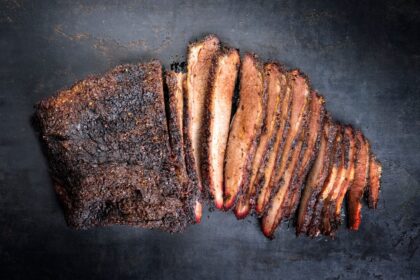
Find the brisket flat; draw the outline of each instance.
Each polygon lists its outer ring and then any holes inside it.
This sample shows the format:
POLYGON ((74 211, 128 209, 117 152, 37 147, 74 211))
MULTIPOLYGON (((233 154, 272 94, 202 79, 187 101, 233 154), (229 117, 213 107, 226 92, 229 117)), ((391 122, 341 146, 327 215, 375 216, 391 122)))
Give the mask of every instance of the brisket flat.
POLYGON ((146 64, 122 65, 99 77, 91 77, 77 83, 69 89, 59 92, 57 96, 48 98, 37 105, 36 116, 47 155, 55 189, 64 208, 67 222, 70 226, 81 229, 110 224, 125 224, 160 229, 172 232, 180 231, 193 221, 193 208, 195 195, 189 184, 184 184, 187 180, 173 163, 169 146, 164 101, 161 65, 157 60, 146 64))

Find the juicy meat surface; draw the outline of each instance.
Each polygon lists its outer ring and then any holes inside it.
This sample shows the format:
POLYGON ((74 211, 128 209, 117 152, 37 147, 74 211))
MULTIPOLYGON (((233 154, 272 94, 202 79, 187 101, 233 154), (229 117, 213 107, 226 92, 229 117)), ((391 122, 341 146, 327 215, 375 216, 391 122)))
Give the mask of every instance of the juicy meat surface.
POLYGON ((294 172, 292 182, 283 205, 285 218, 289 218, 293 216, 301 197, 302 186, 319 150, 319 146, 325 113, 324 105, 325 101, 323 97, 314 92, 311 93, 310 115, 304 144, 301 152, 300 159, 301 163, 299 169, 294 172))
MULTIPOLYGON (((201 164, 202 142, 203 133, 205 125, 204 121, 205 111, 205 106, 208 90, 208 82, 214 57, 220 48, 220 43, 218 38, 210 34, 202 40, 193 43, 189 45, 187 56, 187 76, 185 84, 185 89, 184 102, 185 106, 184 113, 184 136, 186 163, 188 173, 190 178, 196 185, 199 190, 202 191, 201 174, 201 164)), ((201 200, 196 200, 196 221, 201 222, 202 209, 201 200)))
POLYGON ((318 196, 321 191, 329 172, 332 161, 334 142, 337 131, 337 126, 333 124, 331 118, 327 115, 326 115, 321 133, 321 137, 319 147, 319 151, 313 166, 312 167, 308 176, 304 190, 301 198, 296 223, 296 233, 298 234, 307 232, 311 221, 312 216, 318 196))
POLYGON ((360 131, 356 131, 355 137, 356 141, 355 173, 355 176, 353 182, 350 187, 347 198, 348 226, 351 230, 358 230, 360 225, 361 219, 361 213, 362 205, 361 201, 366 189, 369 172, 370 145, 369 144, 360 131))
MULTIPOLYGON (((292 103, 290 109, 290 118, 286 125, 288 128, 283 148, 279 150, 276 156, 274 171, 271 176, 270 180, 268 184, 264 184, 260 190, 259 195, 257 200, 256 211, 258 214, 262 215, 265 211, 272 194, 276 193, 284 174, 290 160, 296 152, 295 152, 295 142, 297 142, 306 121, 308 104, 310 99, 309 86, 306 78, 297 70, 293 70, 291 73, 291 81, 290 81, 292 93, 292 103)), ((285 190, 282 189, 279 195, 283 198, 285 190)))
POLYGON ((233 118, 229 135, 226 153, 224 176, 224 209, 230 209, 234 204, 238 194, 249 179, 251 166, 255 152, 258 137, 259 137, 264 117, 264 109, 266 102, 263 81, 263 67, 255 56, 247 53, 243 58, 241 66, 239 102, 237 110, 233 118))
POLYGON ((370 155, 369 170, 369 175, 368 196, 368 202, 369 208, 377 209, 377 206, 381 181, 382 171, 382 166, 380 162, 378 161, 374 155, 370 155))
POLYGON ((204 131, 204 142, 202 162, 203 174, 202 172, 203 185, 208 189, 216 207, 222 210, 223 206, 223 184, 225 151, 228 138, 233 97, 240 61, 239 52, 235 49, 225 48, 217 54, 214 60, 213 67, 209 81, 209 92, 207 98, 207 110, 204 131))
POLYGON ((307 234, 313 237, 319 234, 322 228, 323 217, 322 214, 324 208, 328 203, 327 199, 330 192, 334 187, 339 169, 343 160, 342 155, 342 128, 340 124, 336 124, 337 130, 334 141, 334 146, 332 150, 331 161, 328 172, 328 176, 324 182, 321 190, 317 197, 312 214, 310 225, 309 224, 307 234))
POLYGON ((267 104, 265 110, 266 114, 260 139, 257 147, 252 165, 250 179, 248 183, 244 187, 242 194, 238 199, 235 209, 235 214, 238 219, 245 218, 249 213, 251 204, 250 200, 254 198, 256 190, 256 186, 255 182, 261 165, 275 139, 275 134, 279 127, 281 115, 281 105, 284 98, 284 88, 286 85, 286 78, 281 69, 276 63, 268 63, 264 65, 264 87, 267 97, 267 104))
POLYGON ((114 224, 123 224, 140 226, 148 228, 159 228, 171 232, 183 230, 194 218, 193 210, 196 194, 189 184, 183 184, 188 179, 183 177, 172 160, 170 151, 165 110, 161 66, 158 60, 143 64, 119 66, 102 76, 91 77, 77 83, 69 89, 61 91, 55 96, 42 101, 37 106, 36 116, 42 139, 45 145, 55 189, 63 206, 68 224, 76 228, 89 228, 95 226, 114 224))

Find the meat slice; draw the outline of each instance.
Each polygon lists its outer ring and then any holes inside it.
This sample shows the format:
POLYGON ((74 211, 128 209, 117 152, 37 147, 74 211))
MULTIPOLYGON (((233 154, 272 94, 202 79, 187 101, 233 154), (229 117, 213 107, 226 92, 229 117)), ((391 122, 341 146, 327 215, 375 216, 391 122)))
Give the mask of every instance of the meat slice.
POLYGON ((260 134, 264 116, 264 110, 266 102, 263 81, 263 68, 261 64, 255 56, 250 54, 246 54, 243 59, 241 66, 240 86, 239 101, 238 108, 233 118, 230 131, 226 153, 226 161, 224 173, 224 209, 230 209, 234 204, 238 194, 249 179, 252 163, 254 156, 258 138, 260 134))
POLYGON ((370 155, 369 170, 369 175, 368 196, 368 202, 369 208, 371 208, 376 209, 378 201, 382 172, 382 166, 380 162, 378 161, 374 155, 370 155))
POLYGON ((267 97, 267 107, 265 108, 266 114, 261 135, 252 165, 250 179, 243 189, 242 195, 238 198, 235 209, 235 214, 238 219, 245 218, 248 214, 250 210, 250 199, 254 198, 256 190, 256 179, 261 165, 275 139, 275 134, 279 127, 281 116, 281 105, 284 97, 286 82, 286 76, 282 73, 282 69, 275 63, 267 63, 264 67, 264 87, 267 97))
POLYGON ((345 179, 346 171, 346 162, 348 158, 349 144, 349 140, 348 142, 346 132, 346 128, 343 127, 342 132, 342 136, 340 146, 341 146, 336 176, 331 188, 325 195, 322 212, 321 211, 322 223, 320 229, 323 234, 329 235, 332 230, 331 225, 331 209, 333 206, 334 201, 338 195, 340 188, 343 183, 345 179))
POLYGON ((240 61, 239 52, 235 49, 224 48, 215 56, 213 67, 209 81, 209 91, 207 98, 207 108, 204 132, 204 138, 203 142, 206 143, 203 147, 202 167, 203 171, 202 177, 204 186, 208 189, 216 207, 222 210, 223 206, 223 174, 226 145, 228 138, 233 97, 240 61))
POLYGON ((324 105, 325 101, 323 97, 312 91, 310 109, 311 114, 309 119, 308 128, 306 132, 305 141, 301 152, 300 159, 301 163, 299 169, 295 171, 293 177, 291 185, 287 193, 286 198, 283 204, 284 212, 284 218, 289 218, 293 216, 299 202, 301 195, 302 186, 313 163, 318 152, 325 113, 324 105))
POLYGON ((348 226, 351 230, 358 230, 360 225, 361 219, 361 213, 362 205, 361 200, 366 190, 369 172, 369 162, 370 146, 368 141, 364 137, 361 131, 356 131, 355 137, 356 141, 356 147, 355 170, 355 176, 353 182, 350 187, 347 198, 348 226))
POLYGON ((328 203, 327 199, 330 192, 335 186, 338 172, 343 160, 342 153, 342 126, 336 123, 337 131, 334 142, 334 146, 332 150, 331 163, 329 167, 327 179, 326 179, 318 196, 313 210, 310 224, 308 228, 307 234, 312 237, 318 235, 322 228, 323 217, 322 213, 324 208, 328 203))
MULTIPOLYGON (((306 176, 306 173, 302 174, 307 168, 307 166, 317 152, 318 150, 317 144, 324 115, 323 103, 324 103, 323 99, 314 92, 311 93, 310 101, 304 127, 301 132, 301 136, 297 139, 298 143, 295 147, 292 153, 292 156, 285 171, 278 190, 274 197, 272 199, 267 212, 263 217, 262 222, 262 227, 264 234, 268 237, 272 237, 273 233, 284 217, 288 217, 291 211, 291 198, 295 195, 300 197, 300 188, 297 181, 298 176, 306 176)), ((299 180, 303 181, 304 177, 299 180)))
POLYGON ((193 206, 196 195, 195 190, 183 182, 187 181, 172 160, 169 144, 167 121, 165 111, 161 64, 157 60, 150 63, 118 66, 102 76, 90 77, 59 93, 55 96, 42 101, 38 104, 36 114, 43 142, 46 148, 51 174, 56 192, 63 206, 67 222, 70 226, 80 229, 113 224, 123 224, 162 229, 170 232, 180 231, 194 220, 193 206))
MULTIPOLYGON (((292 103, 290 109, 290 117, 288 122, 286 125, 288 128, 284 142, 283 149, 279 150, 276 156, 275 167, 272 175, 268 184, 264 184, 260 191, 257 202, 256 210, 259 215, 263 214, 271 197, 271 195, 275 193, 280 184, 287 166, 291 159, 295 150, 295 146, 298 141, 298 138, 301 134, 302 128, 304 127, 307 115, 307 110, 310 97, 309 86, 306 78, 297 70, 292 70, 291 75, 292 103)), ((285 190, 280 191, 284 192, 285 190)))
MULTIPOLYGON (((186 93, 184 96, 184 102, 185 106, 184 113, 184 137, 186 166, 190 179, 197 187, 200 191, 202 190, 201 177, 201 161, 203 129, 206 125, 204 121, 205 103, 207 98, 208 88, 208 83, 212 66, 213 58, 220 48, 220 43, 218 38, 213 35, 209 35, 202 40, 189 45, 187 57, 187 76, 185 86, 186 93)), ((196 221, 201 222, 202 209, 201 200, 196 201, 196 221)))
POLYGON ((296 223, 296 233, 298 234, 307 232, 311 221, 312 216, 318 196, 321 191, 325 181, 329 173, 332 162, 332 158, 334 150, 334 146, 337 130, 337 126, 333 124, 330 116, 326 115, 324 118, 324 122, 320 137, 319 151, 316 157, 314 164, 311 169, 307 179, 306 183, 300 202, 296 223))
POLYGON ((344 130, 343 144, 344 156, 344 174, 340 178, 341 183, 338 188, 333 190, 331 194, 331 203, 329 211, 330 221, 330 226, 329 230, 324 233, 327 235, 333 235, 341 223, 341 210, 345 195, 347 192, 354 179, 355 165, 356 142, 353 128, 350 126, 346 126, 344 130))
POLYGON ((184 96, 183 85, 187 74, 173 71, 168 71, 165 75, 165 80, 167 89, 168 97, 167 109, 168 121, 168 128, 172 155, 177 163, 185 170, 184 142, 183 139, 183 112, 184 108, 183 101, 184 96))

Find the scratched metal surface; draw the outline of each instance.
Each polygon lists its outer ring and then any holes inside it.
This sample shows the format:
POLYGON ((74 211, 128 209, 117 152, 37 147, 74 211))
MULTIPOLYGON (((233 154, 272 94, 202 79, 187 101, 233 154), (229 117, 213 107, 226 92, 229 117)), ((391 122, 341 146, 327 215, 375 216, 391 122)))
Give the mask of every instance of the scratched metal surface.
POLYGON ((420 279, 419 233, 420 229, 420 132, 420 9, 416 1, 232 1, 179 1, 126 1, 85 1, 32 1, 0 1, 0 279, 7 279, 252 279, 420 279), (30 122, 34 103, 90 74, 100 73, 117 64, 158 58, 167 66, 174 60, 182 60, 187 42, 209 32, 215 33, 225 42, 240 49, 242 53, 253 50, 264 59, 276 59, 291 67, 300 67, 311 79, 313 86, 326 96, 328 109, 336 119, 353 124, 365 132, 384 167, 383 190, 378 211, 368 211, 364 207, 362 227, 358 233, 352 233, 342 228, 335 239, 295 237, 293 229, 284 224, 272 242, 264 238, 254 218, 238 221, 231 214, 216 212, 206 214, 202 224, 190 227, 184 234, 172 235, 160 232, 119 226, 77 232, 66 227, 61 210, 52 189, 45 161, 30 122))

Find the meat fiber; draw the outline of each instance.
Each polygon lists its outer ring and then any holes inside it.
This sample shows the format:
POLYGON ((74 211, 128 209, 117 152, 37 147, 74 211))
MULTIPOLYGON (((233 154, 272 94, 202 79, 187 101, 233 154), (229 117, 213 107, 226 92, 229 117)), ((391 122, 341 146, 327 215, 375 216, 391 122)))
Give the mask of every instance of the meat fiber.
POLYGON ((224 174, 224 208, 229 209, 233 206, 239 193, 244 185, 248 182, 251 170, 251 166, 255 153, 258 138, 260 134, 264 118, 264 110, 266 102, 263 80, 263 68, 261 64, 255 56, 247 53, 243 58, 241 66, 239 102, 237 110, 233 118, 230 131, 226 153, 226 159, 224 174))
MULTIPOLYGON (((206 125, 204 122, 205 112, 205 104, 208 92, 208 83, 210 76, 213 61, 215 54, 220 50, 220 43, 218 38, 213 35, 209 35, 202 40, 190 44, 188 50, 188 59, 187 72, 185 101, 184 120, 184 135, 186 162, 187 169, 190 179, 196 183, 198 189, 202 191, 201 174, 201 161, 203 132, 206 125)), ((200 200, 196 200, 196 221, 200 222, 202 214, 202 205, 200 200)))
POLYGON ((118 224, 134 225, 149 228, 157 228, 173 232, 182 230, 194 220, 193 208, 197 193, 186 184, 187 180, 173 163, 170 150, 165 112, 161 65, 156 61, 144 64, 118 66, 103 76, 88 78, 38 104, 36 116, 47 155, 55 189, 63 206, 68 224, 73 227, 83 229, 101 225, 118 224))
POLYGON ((222 210, 223 206, 223 189, 224 167, 225 152, 228 138, 233 97, 240 61, 239 52, 235 49, 224 48, 215 56, 208 87, 209 91, 207 95, 207 106, 203 141, 205 144, 203 147, 202 168, 203 170, 202 175, 203 185, 208 189, 216 207, 222 210))
POLYGON ((369 172, 370 146, 368 142, 364 137, 360 131, 356 131, 355 137, 356 141, 355 173, 355 176, 352 184, 350 187, 347 198, 348 226, 351 230, 358 230, 360 225, 361 219, 361 213, 362 205, 361 201, 364 194, 366 190, 369 172))
POLYGON ((251 205, 251 199, 254 199, 256 191, 256 183, 255 181, 263 161, 267 156, 274 141, 276 132, 279 128, 281 117, 281 105, 285 95, 286 77, 278 64, 274 63, 267 63, 264 67, 264 87, 267 97, 267 105, 265 109, 266 112, 262 132, 252 165, 249 183, 244 186, 242 194, 238 199, 235 209, 235 214, 238 219, 245 218, 249 213, 251 205))
POLYGON ((296 150, 296 144, 300 140, 297 138, 305 136, 301 132, 305 124, 307 117, 308 105, 310 97, 309 90, 309 86, 306 78, 297 70, 293 70, 291 73, 291 79, 290 83, 292 92, 292 103, 290 109, 290 117, 286 126, 288 128, 284 142, 284 146, 282 150, 281 148, 276 156, 276 158, 274 171, 268 184, 264 184, 259 193, 256 208, 258 214, 262 215, 264 212, 272 195, 276 193, 278 188, 281 188, 278 199, 283 201, 284 193, 286 190, 280 187, 280 181, 284 177, 284 172, 293 158, 298 156, 298 152, 296 150))

